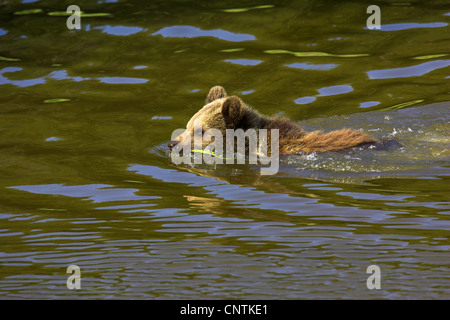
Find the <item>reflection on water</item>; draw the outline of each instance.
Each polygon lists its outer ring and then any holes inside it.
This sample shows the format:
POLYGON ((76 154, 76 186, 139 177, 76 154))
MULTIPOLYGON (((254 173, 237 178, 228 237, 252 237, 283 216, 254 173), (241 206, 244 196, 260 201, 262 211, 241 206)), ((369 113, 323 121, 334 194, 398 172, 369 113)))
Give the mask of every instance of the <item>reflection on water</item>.
POLYGON ((139 189, 114 188, 114 186, 106 185, 91 185, 69 186, 65 186, 58 184, 53 184, 51 185, 42 185, 22 186, 10 187, 12 188, 29 192, 40 194, 62 195, 67 196, 85 198, 94 202, 117 201, 128 201, 146 199, 152 199, 157 198, 152 196, 138 196, 134 194, 139 189))
POLYGON ((259 60, 243 59, 228 59, 223 61, 229 62, 234 64, 243 65, 252 65, 252 66, 260 64, 260 63, 264 61, 259 60))
POLYGON ((367 73, 370 79, 384 79, 399 78, 408 77, 421 76, 439 68, 444 68, 450 66, 450 60, 435 60, 437 61, 432 61, 409 67, 403 68, 397 68, 382 70, 376 70, 368 71, 367 73))
POLYGON ((104 14, 83 18, 81 31, 66 30, 66 17, 48 15, 66 9, 55 1, 16 1, 0 0, 0 91, 0 164, 0 244, 0 297, 5 298, 92 298, 201 299, 404 298, 447 298, 450 292, 450 203, 448 195, 450 148, 449 106, 448 11, 440 1, 382 4, 382 31, 365 29, 367 3, 346 1, 334 6, 304 1, 283 1, 272 5, 247 3, 142 1, 132 0, 77 1, 84 12, 104 14), (171 131, 182 126, 202 105, 210 86, 222 84, 231 95, 237 95, 263 113, 289 116, 307 130, 363 129, 377 138, 393 138, 403 146, 380 151, 359 149, 340 153, 282 156, 278 175, 261 176, 257 167, 245 165, 220 165, 173 166, 166 152, 171 131), (82 268, 82 291, 68 291, 66 268, 73 263, 82 268), (381 266, 382 290, 368 290, 366 268, 373 264, 381 266))
POLYGON ((376 30, 383 31, 395 31, 412 29, 421 28, 436 28, 445 27, 449 24, 441 22, 440 22, 434 22, 430 23, 407 23, 387 24, 383 24, 380 29, 376 30))
POLYGON ((336 85, 334 86, 326 87, 318 89, 319 94, 314 97, 304 97, 296 99, 295 102, 298 104, 304 104, 314 102, 316 99, 316 97, 330 96, 348 93, 353 91, 352 87, 348 85, 336 85))
POLYGON ((117 26, 112 26, 108 25, 106 26, 101 26, 94 28, 97 29, 102 30, 102 32, 112 35, 126 36, 134 34, 140 32, 147 30, 142 28, 137 27, 117 26))
POLYGON ((166 27, 152 34, 155 35, 161 35, 164 37, 189 38, 202 37, 214 37, 223 40, 235 42, 254 40, 257 40, 253 35, 249 34, 240 34, 234 33, 224 30, 219 29, 211 30, 204 30, 191 26, 173 26, 169 27, 166 27))
POLYGON ((69 80, 77 82, 92 80, 97 80, 101 83, 114 84, 134 84, 145 83, 149 81, 148 79, 133 78, 123 77, 98 77, 94 78, 90 77, 82 77, 78 76, 72 77, 67 74, 67 70, 61 70, 52 72, 46 76, 40 78, 21 80, 13 80, 9 79, 2 74, 7 73, 17 72, 23 70, 22 68, 8 67, 0 70, 0 85, 5 84, 9 84, 20 87, 26 87, 46 83, 48 79, 61 80, 69 80))
POLYGON ((319 64, 301 63, 292 63, 294 64, 285 65, 292 68, 294 68, 306 70, 330 70, 335 68, 339 65, 335 64, 319 64))

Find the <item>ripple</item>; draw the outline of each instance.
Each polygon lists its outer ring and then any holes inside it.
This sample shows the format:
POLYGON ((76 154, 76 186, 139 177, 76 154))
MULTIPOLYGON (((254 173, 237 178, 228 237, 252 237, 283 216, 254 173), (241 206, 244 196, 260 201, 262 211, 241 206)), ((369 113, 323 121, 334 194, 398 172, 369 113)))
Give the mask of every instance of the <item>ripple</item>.
POLYGON ((43 12, 43 10, 39 8, 35 9, 28 9, 14 12, 15 15, 25 15, 41 13, 43 12))
POLYGON ((150 80, 143 78, 121 77, 89 77, 73 76, 69 76, 66 70, 53 71, 47 75, 39 78, 28 79, 22 80, 11 80, 2 75, 5 73, 16 72, 24 69, 17 67, 8 67, 0 70, 0 84, 9 84, 14 85, 20 87, 27 87, 46 83, 47 79, 64 80, 71 80, 76 82, 96 80, 102 83, 111 84, 141 84, 146 83, 150 80))
POLYGON ((112 35, 122 36, 126 36, 138 33, 144 31, 148 30, 140 27, 119 26, 115 26, 107 25, 105 26, 100 26, 93 28, 96 29, 102 30, 103 33, 106 33, 112 35))
POLYGON ((0 61, 16 62, 21 61, 20 59, 7 57, 1 56, 0 57, 0 61))
POLYGON ((132 204, 120 205, 101 207, 97 207, 97 209, 104 210, 121 210, 126 209, 145 208, 157 205, 156 204, 148 203, 143 203, 141 204, 132 204))
POLYGON ((9 84, 14 85, 18 87, 26 87, 44 83, 47 81, 46 80, 42 78, 38 78, 21 80, 11 80, 3 76, 3 73, 15 72, 23 70, 22 68, 14 67, 8 67, 1 70, 0 71, 0 85, 5 84, 9 84))
POLYGON ((234 33, 221 29, 207 30, 203 30, 197 27, 183 25, 167 27, 160 29, 151 35, 161 35, 164 37, 187 38, 204 37, 214 37, 223 40, 235 42, 248 41, 252 40, 256 40, 256 36, 249 34, 244 34, 234 33))
POLYGON ((54 141, 59 141, 64 139, 57 137, 48 137, 50 138, 46 138, 45 141, 49 142, 54 141))
POLYGON ((443 56, 447 56, 450 54, 433 54, 429 55, 413 57, 412 59, 419 60, 431 59, 445 57, 443 56))
POLYGON ((73 77, 68 75, 67 71, 65 70, 58 70, 50 73, 47 77, 58 80, 72 80, 76 82, 88 80, 91 80, 92 78, 76 76, 73 77))
POLYGON ((272 50, 266 50, 263 52, 270 54, 290 54, 299 57, 335 57, 346 58, 365 57, 370 55, 368 54, 334 54, 323 52, 295 52, 287 50, 280 50, 276 49, 274 50, 270 49, 272 50))
MULTIPOLYGON (((292 196, 287 194, 274 192, 266 192, 242 185, 238 184, 230 184, 213 177, 199 176, 195 174, 187 172, 163 169, 158 167, 145 165, 132 165, 127 170, 167 182, 172 182, 186 184, 190 186, 202 187, 210 193, 224 200, 233 202, 235 206, 266 210, 276 210, 291 215, 295 215, 315 217, 327 217, 327 219, 336 219, 352 221, 380 221, 389 217, 389 215, 396 211, 365 210, 348 206, 338 207, 329 204, 319 204, 317 200, 305 197, 297 196, 292 196), (282 207, 279 203, 283 203, 282 207)), ((328 188, 329 191, 341 191, 342 189, 336 189, 328 188)), ((176 222, 181 221, 177 217, 176 222)), ((207 203, 211 203, 210 198, 207 203)), ((164 221, 170 221, 165 218, 164 221)))
POLYGON ((373 193, 369 193, 349 192, 338 192, 337 194, 339 195, 346 196, 350 197, 354 199, 368 200, 383 201, 403 201, 407 198, 411 196, 409 195, 385 195, 373 193))
POLYGON ((330 70, 335 68, 339 65, 337 64, 319 64, 301 63, 295 63, 286 65, 285 66, 292 68, 307 70, 330 70))
POLYGON ((336 86, 323 87, 325 88, 318 89, 319 95, 317 96, 327 96, 343 94, 348 93, 353 91, 353 89, 351 86, 347 85, 334 85, 336 86))
POLYGON ((257 65, 263 62, 262 60, 246 59, 228 59, 223 61, 228 62, 235 64, 242 65, 253 65, 251 66, 257 65))
POLYGON ((140 84, 145 83, 149 81, 148 79, 137 78, 123 77, 99 77, 101 78, 97 78, 100 82, 110 84, 140 84))
POLYGON ((316 97, 310 96, 305 96, 307 97, 302 97, 294 100, 295 103, 298 104, 306 104, 314 102, 316 99, 316 97))
POLYGON ((244 8, 239 8, 227 9, 221 10, 221 11, 229 13, 237 13, 244 12, 257 9, 263 9, 272 8, 275 6, 273 5, 261 5, 259 6, 250 7, 244 8))
POLYGON ((438 69, 450 66, 450 60, 435 60, 412 66, 403 68, 397 68, 376 70, 372 70, 367 72, 370 79, 387 79, 418 76, 421 76, 437 69, 438 69))
POLYGON ((380 102, 378 101, 368 101, 366 102, 361 102, 359 106, 361 108, 367 108, 375 106, 380 104, 380 102))
POLYGON ((154 116, 150 119, 153 120, 170 120, 174 118, 171 116, 154 116))
POLYGON ((396 31, 412 29, 421 28, 436 28, 445 27, 449 24, 442 22, 434 22, 432 23, 407 23, 389 24, 381 25, 381 29, 375 29, 373 30, 382 31, 396 31))
POLYGON ((348 85, 334 85, 336 86, 331 86, 318 89, 319 94, 315 96, 309 96, 298 98, 293 101, 297 104, 306 104, 314 102, 316 99, 316 97, 330 96, 343 94, 354 91, 352 87, 348 85))
POLYGON ((117 188, 111 185, 101 184, 78 185, 72 186, 68 186, 61 184, 49 184, 45 185, 29 185, 6 187, 11 189, 15 189, 37 194, 61 195, 65 196, 85 198, 94 202, 122 201, 129 200, 136 200, 157 199, 160 197, 154 196, 139 196, 134 193, 139 191, 138 189, 124 188, 117 188))

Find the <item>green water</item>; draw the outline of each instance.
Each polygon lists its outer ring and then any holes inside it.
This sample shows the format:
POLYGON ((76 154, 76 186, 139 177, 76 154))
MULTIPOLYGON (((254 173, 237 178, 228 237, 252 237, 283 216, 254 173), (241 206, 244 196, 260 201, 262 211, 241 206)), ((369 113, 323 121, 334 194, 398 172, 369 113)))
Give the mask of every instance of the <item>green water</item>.
POLYGON ((65 11, 72 1, 0 1, 0 298, 35 298, 244 299, 447 299, 450 295, 450 207, 449 196, 450 156, 450 27, 450 3, 446 1, 380 1, 382 30, 366 29, 368 1, 128 1, 122 0, 76 1, 84 13, 110 13, 102 17, 81 17, 81 30, 67 30, 65 17, 48 13, 65 11), (346 127, 362 129, 379 138, 396 138, 404 147, 385 151, 362 151, 281 157, 278 175, 262 176, 251 166, 240 165, 204 166, 173 165, 166 146, 174 129, 183 128, 192 115, 201 107, 210 88, 219 83, 232 95, 237 95, 264 114, 284 114, 309 130, 330 130, 346 127), (66 267, 74 264, 81 268, 81 290, 68 290, 66 267), (381 268, 381 289, 368 290, 366 267, 376 264, 381 268))

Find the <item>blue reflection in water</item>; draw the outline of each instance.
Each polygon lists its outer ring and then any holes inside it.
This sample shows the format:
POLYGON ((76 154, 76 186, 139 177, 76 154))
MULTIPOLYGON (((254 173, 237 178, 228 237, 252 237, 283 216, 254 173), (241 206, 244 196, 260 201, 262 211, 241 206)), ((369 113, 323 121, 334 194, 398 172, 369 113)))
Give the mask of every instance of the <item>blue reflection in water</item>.
POLYGON ((52 79, 61 80, 71 80, 77 82, 88 80, 91 80, 91 78, 86 77, 86 78, 78 76, 73 77, 68 75, 66 70, 58 70, 50 73, 47 77, 52 79))
POLYGON ((161 197, 153 196, 139 196, 134 193, 140 190, 136 189, 126 188, 117 188, 111 185, 101 184, 78 185, 72 186, 66 186, 62 184, 47 184, 45 185, 30 185, 7 187, 8 188, 25 191, 37 194, 58 195, 73 197, 88 198, 85 200, 91 200, 96 203, 101 202, 118 201, 139 200, 158 199, 161 197))
POLYGON ((366 102, 361 102, 359 106, 361 108, 367 108, 375 106, 380 104, 380 102, 378 101, 368 101, 366 102))
POLYGON ((316 99, 316 97, 320 97, 327 96, 343 94, 353 91, 352 87, 348 85, 334 85, 336 86, 331 86, 318 89, 319 94, 315 96, 309 96, 298 98, 293 101, 297 104, 306 104, 314 102, 316 99))
POLYGON ((173 119, 172 116, 154 116, 150 119, 153 120, 169 120, 173 119))
POLYGON ((9 84, 14 85, 20 87, 27 87, 39 84, 42 84, 46 83, 47 79, 62 80, 71 80, 76 82, 93 80, 97 80, 102 83, 111 84, 140 84, 145 83, 149 81, 149 79, 140 78, 120 77, 93 77, 69 76, 66 70, 58 70, 52 72, 46 76, 39 78, 20 80, 11 80, 2 75, 5 73, 15 72, 23 70, 23 68, 17 67, 8 67, 0 70, 0 85, 5 84, 9 84))
POLYGON ((2 36, 8 33, 8 30, 7 30, 0 28, 0 36, 2 36))
POLYGON ((228 62, 235 64, 244 65, 253 65, 251 66, 257 65, 263 62, 262 60, 246 59, 228 59, 223 61, 228 62))
POLYGON ((372 70, 367 72, 370 79, 387 79, 396 78, 417 76, 421 76, 434 70, 445 67, 450 66, 450 60, 434 60, 436 61, 431 61, 423 63, 418 65, 402 68, 398 68, 377 70, 372 70))
POLYGON ((268 193, 254 188, 219 180, 214 177, 196 175, 192 173, 160 168, 155 166, 143 165, 131 165, 127 170, 169 183, 181 183, 196 187, 201 187, 208 191, 216 197, 229 201, 235 202, 238 206, 244 206, 248 208, 257 208, 261 209, 282 211, 288 214, 296 214, 312 216, 331 217, 338 217, 342 220, 346 219, 364 221, 379 221, 390 217, 390 215, 396 211, 362 209, 353 207, 348 207, 344 206, 340 208, 330 204, 320 204, 317 199, 306 198, 299 196, 293 196, 283 193, 272 192, 268 193), (318 211, 319 204, 321 207, 318 211))
POLYGON ((135 84, 144 83, 148 82, 148 79, 135 78, 121 77, 101 77, 97 78, 100 82, 110 84, 135 84))
POLYGON ((8 67, 1 70, 0 71, 0 85, 5 84, 9 84, 14 85, 18 87, 25 87, 32 86, 38 84, 42 84, 46 82, 46 80, 42 78, 38 78, 21 80, 11 80, 2 75, 5 73, 15 72, 23 70, 23 68, 17 67, 8 67))
POLYGON ((337 64, 321 64, 301 63, 291 63, 293 64, 284 65, 291 68, 293 68, 307 70, 330 70, 335 68, 339 65, 337 64))
POLYGON ((224 30, 220 29, 208 30, 203 30, 199 28, 191 26, 182 25, 178 26, 165 27, 159 30, 151 35, 161 35, 164 37, 189 38, 202 37, 214 37, 223 40, 235 42, 254 40, 256 40, 256 36, 249 34, 242 34, 234 33, 224 30))
POLYGON ((148 30, 140 27, 116 26, 107 25, 105 26, 100 26, 93 28, 95 29, 102 30, 103 33, 106 33, 111 35, 126 36, 138 33, 142 31, 148 30))
POLYGON ((295 103, 298 104, 306 104, 314 102, 316 99, 317 98, 312 96, 308 96, 306 97, 302 97, 294 100, 295 103))
POLYGON ((59 141, 64 139, 57 137, 48 137, 50 138, 46 138, 45 141, 49 142, 54 141, 59 141))
POLYGON ((375 29, 373 30, 380 31, 397 31, 410 29, 423 28, 434 28, 445 27, 449 24, 442 22, 434 22, 432 23, 405 23, 389 24, 381 25, 381 29, 375 29))
POLYGON ((294 198, 286 194, 270 193, 268 194, 262 191, 253 188, 235 184, 230 184, 224 181, 221 181, 213 177, 201 176, 188 172, 183 172, 165 169, 154 166, 144 165, 131 165, 127 170, 143 175, 150 176, 155 179, 163 181, 167 183, 181 183, 196 187, 201 187, 207 190, 221 198, 231 201, 236 201, 240 204, 255 208, 277 210, 288 212, 299 211, 299 203, 310 204, 315 204, 318 200, 298 197, 294 198), (279 202, 285 203, 281 209, 279 202))
POLYGON ((323 87, 325 88, 318 89, 319 95, 316 96, 327 96, 343 94, 353 91, 353 89, 351 86, 347 85, 334 85, 336 86, 323 87))

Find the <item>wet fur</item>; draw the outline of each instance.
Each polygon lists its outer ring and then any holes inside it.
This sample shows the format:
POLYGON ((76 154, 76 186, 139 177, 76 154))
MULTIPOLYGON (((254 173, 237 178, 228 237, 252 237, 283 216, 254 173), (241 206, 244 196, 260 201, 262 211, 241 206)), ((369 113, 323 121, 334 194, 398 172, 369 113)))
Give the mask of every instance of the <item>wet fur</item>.
MULTIPOLYGON (((242 102, 238 97, 234 96, 229 97, 223 87, 219 86, 214 86, 210 91, 206 99, 206 104, 200 111, 195 114, 189 122, 186 132, 192 131, 192 123, 194 118, 200 120, 206 128, 215 128, 220 130, 224 133, 226 129, 262 129, 279 129, 279 154, 294 154, 320 152, 331 152, 343 150, 355 147, 371 145, 375 144, 377 140, 361 131, 346 128, 326 133, 320 131, 306 132, 297 124, 284 117, 266 117, 242 102)), ((172 146, 184 140, 182 135, 168 144, 172 146)))

